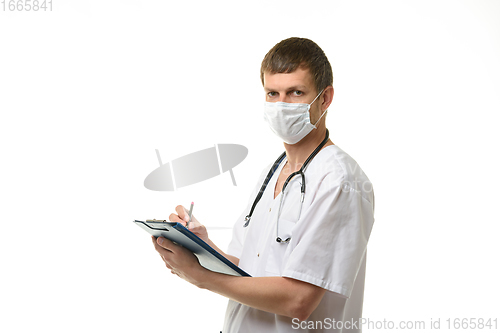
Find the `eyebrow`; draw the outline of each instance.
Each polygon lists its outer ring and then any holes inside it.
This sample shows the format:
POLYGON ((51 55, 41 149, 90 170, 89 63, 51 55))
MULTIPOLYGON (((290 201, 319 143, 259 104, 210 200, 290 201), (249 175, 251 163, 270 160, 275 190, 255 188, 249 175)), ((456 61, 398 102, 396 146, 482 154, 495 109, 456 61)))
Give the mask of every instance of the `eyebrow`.
MULTIPOLYGON (((307 90, 307 87, 303 85, 300 85, 296 86, 288 87, 286 90, 287 92, 292 91, 298 90, 302 91, 307 90)), ((276 89, 271 89, 267 87, 265 87, 263 88, 267 91, 276 91, 276 89)))

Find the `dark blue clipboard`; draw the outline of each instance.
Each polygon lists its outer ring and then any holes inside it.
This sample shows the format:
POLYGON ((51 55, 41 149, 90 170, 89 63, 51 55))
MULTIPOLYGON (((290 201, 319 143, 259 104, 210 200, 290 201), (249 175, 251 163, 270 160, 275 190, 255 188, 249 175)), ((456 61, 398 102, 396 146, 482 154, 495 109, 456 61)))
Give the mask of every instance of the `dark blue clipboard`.
POLYGON ((164 237, 184 247, 193 252, 202 266, 212 271, 225 274, 237 276, 245 276, 250 277, 250 275, 231 262, 197 236, 183 226, 182 224, 174 222, 158 221, 145 221, 134 220, 134 223, 155 237, 164 237))

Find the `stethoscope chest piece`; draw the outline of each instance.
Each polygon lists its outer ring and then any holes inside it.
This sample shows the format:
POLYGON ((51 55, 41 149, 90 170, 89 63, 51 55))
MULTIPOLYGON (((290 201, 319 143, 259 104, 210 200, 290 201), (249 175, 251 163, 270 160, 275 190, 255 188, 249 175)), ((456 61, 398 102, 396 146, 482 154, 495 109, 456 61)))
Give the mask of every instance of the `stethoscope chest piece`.
POLYGON ((291 237, 289 237, 285 240, 283 240, 279 237, 277 237, 276 240, 276 242, 281 243, 289 243, 291 239, 291 237))

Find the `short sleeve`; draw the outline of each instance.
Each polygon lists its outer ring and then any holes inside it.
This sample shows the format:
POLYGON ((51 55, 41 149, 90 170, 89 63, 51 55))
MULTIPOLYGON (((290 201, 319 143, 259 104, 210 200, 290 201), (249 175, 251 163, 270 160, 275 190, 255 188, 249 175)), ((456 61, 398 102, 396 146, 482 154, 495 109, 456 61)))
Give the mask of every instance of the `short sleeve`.
MULTIPOLYGON (((308 209, 304 212, 294 228, 291 240, 285 256, 282 276, 292 278, 313 284, 349 298, 366 249, 368 240, 374 222, 373 209, 373 192, 368 193, 362 193, 352 188, 344 182, 333 187, 319 186, 315 196, 308 209)), ((328 180, 323 182, 328 185, 328 180)))

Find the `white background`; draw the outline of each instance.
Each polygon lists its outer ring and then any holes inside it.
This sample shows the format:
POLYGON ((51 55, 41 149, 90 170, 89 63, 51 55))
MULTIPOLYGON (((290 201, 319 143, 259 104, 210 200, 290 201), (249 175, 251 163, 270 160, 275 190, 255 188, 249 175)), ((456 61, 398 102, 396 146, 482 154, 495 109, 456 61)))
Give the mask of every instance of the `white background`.
MULTIPOLYGON (((267 51, 280 40, 293 36, 311 38, 323 48, 333 66, 335 97, 326 121, 334 142, 356 159, 373 183, 376 195, 376 220, 370 240, 363 316, 374 321, 425 320, 440 318, 443 331, 445 318, 498 317, 499 280, 498 265, 499 242, 498 115, 500 108, 500 1, 254 1, 246 5, 236 1, 186 1, 181 4, 149 0, 77 1, 53 0, 53 12, 0 12, 0 137, 1 141, 0 332, 218 332, 222 328, 226 299, 198 289, 170 274, 154 250, 148 235, 132 223, 133 219, 167 218, 176 205, 195 202, 195 216, 209 227, 230 227, 241 213, 261 171, 284 150, 262 119, 263 93, 259 77, 260 62, 267 51), (233 170, 238 186, 234 188, 228 173, 174 192, 152 192, 143 187, 144 178, 158 165, 155 149, 160 151, 164 163, 200 149, 212 147, 216 143, 239 143, 249 148, 248 158, 233 170)), ((212 230, 211 237, 225 249, 230 238, 230 230, 212 230)))

